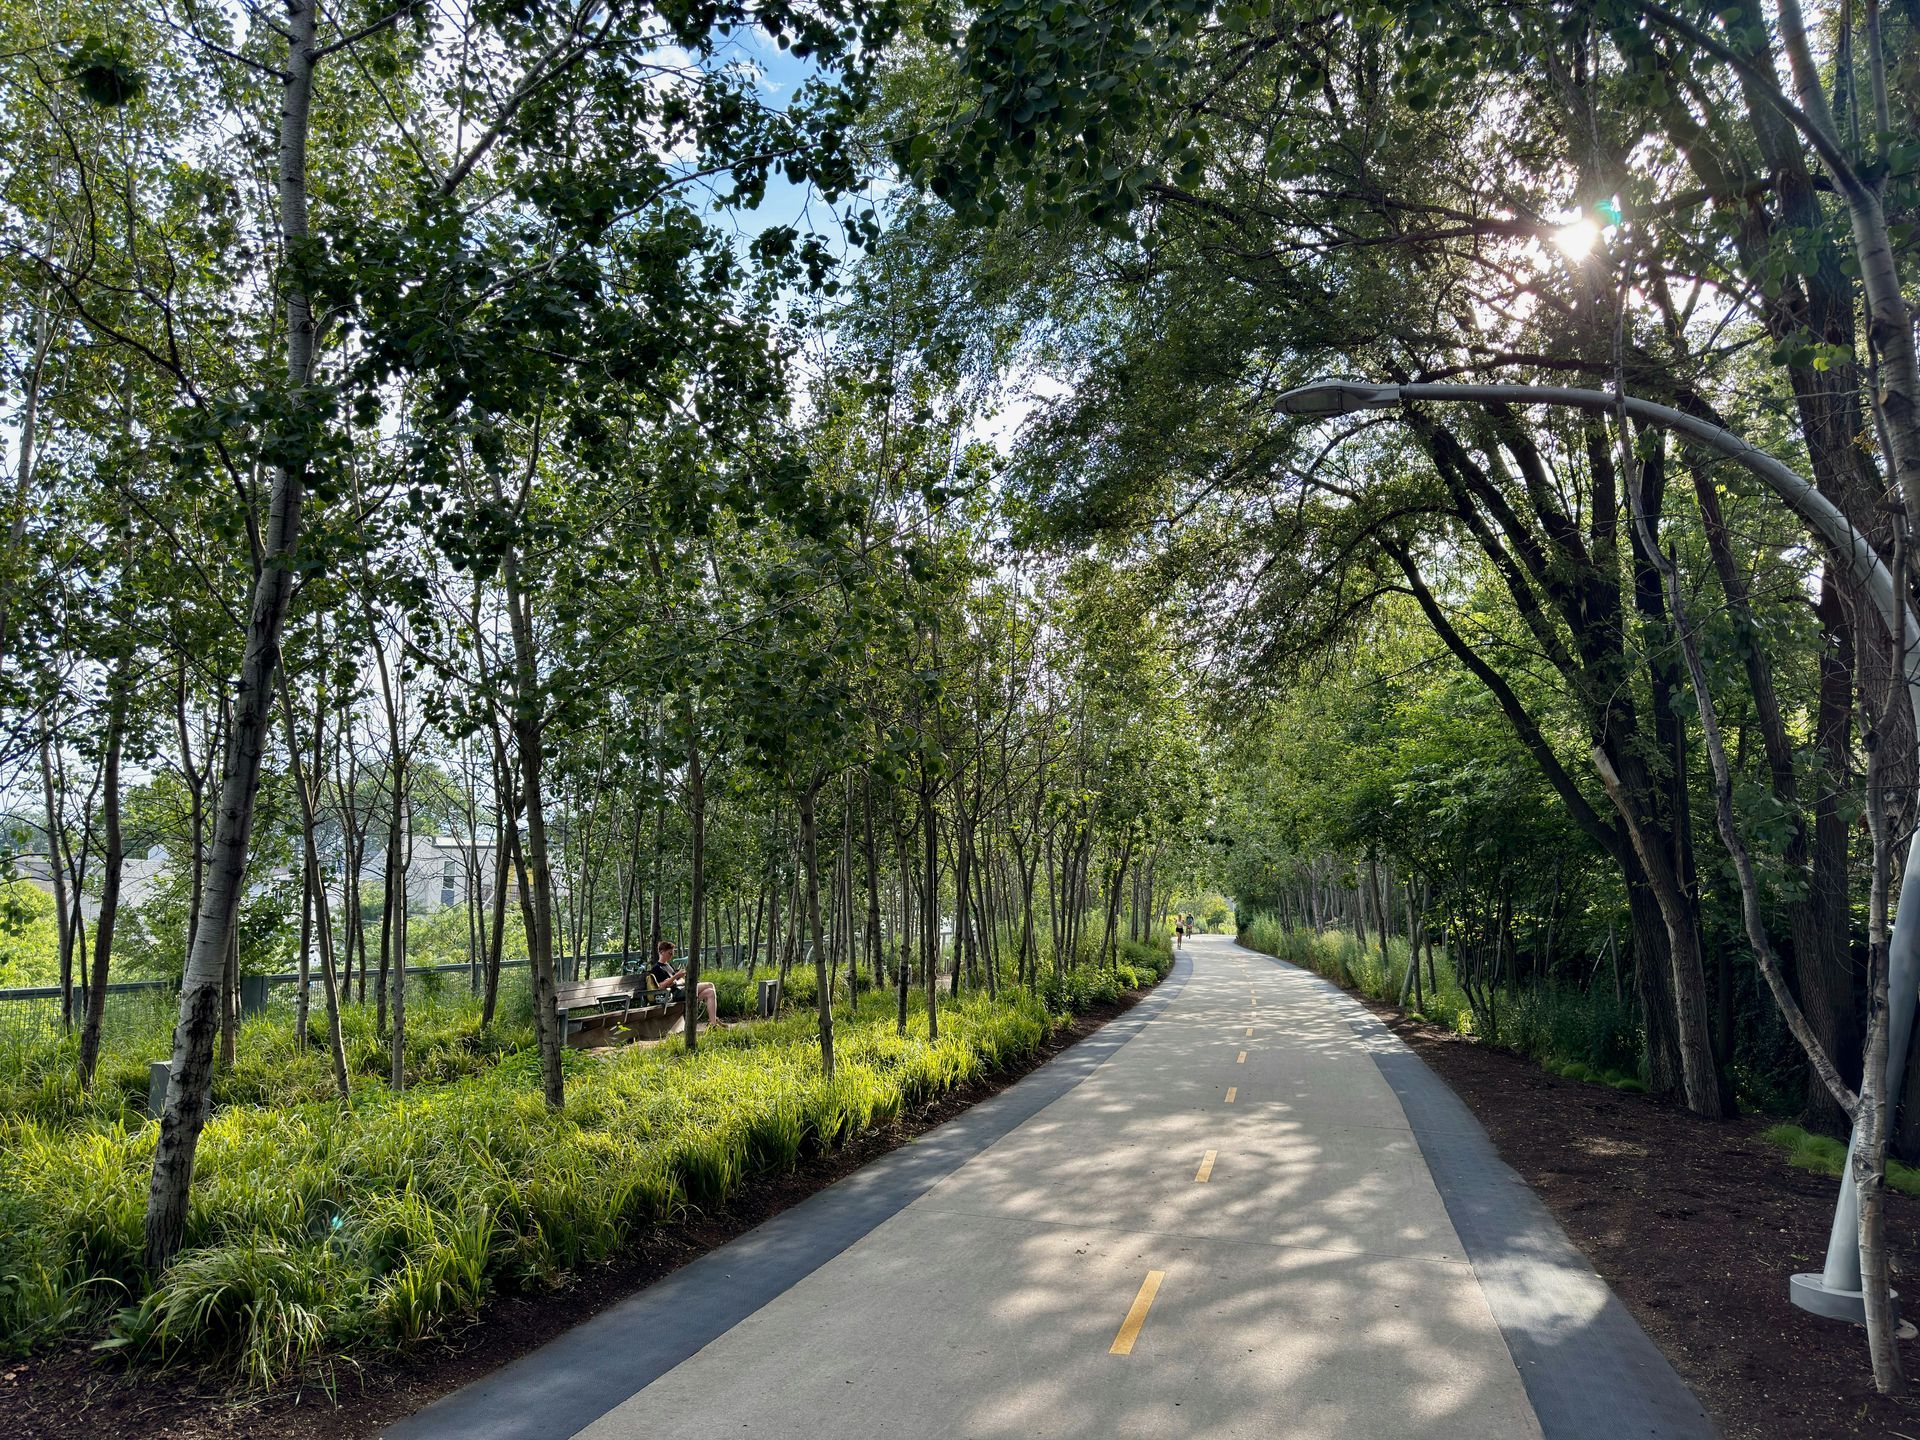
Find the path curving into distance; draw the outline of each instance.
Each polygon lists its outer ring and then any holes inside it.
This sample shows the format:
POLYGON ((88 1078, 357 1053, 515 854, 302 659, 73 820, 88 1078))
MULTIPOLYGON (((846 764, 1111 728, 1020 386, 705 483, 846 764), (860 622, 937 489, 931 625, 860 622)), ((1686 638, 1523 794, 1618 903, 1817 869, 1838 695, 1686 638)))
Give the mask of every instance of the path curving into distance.
POLYGON ((1003 1092, 534 1352, 388 1430, 394 1440, 620 1439, 796 1436, 816 1440, 1239 1437, 1292 1440, 1709 1440, 1715 1433, 1692 1395, 1448 1089, 1365 1008, 1316 976, 1216 937, 1196 937, 1150 999, 1003 1092))

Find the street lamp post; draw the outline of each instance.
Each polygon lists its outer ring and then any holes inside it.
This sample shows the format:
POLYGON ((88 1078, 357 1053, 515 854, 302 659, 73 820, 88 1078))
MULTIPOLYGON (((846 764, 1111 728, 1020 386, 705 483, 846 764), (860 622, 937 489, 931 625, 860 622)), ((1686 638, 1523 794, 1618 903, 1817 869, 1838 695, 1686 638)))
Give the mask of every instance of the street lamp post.
MULTIPOLYGON (((1920 734, 1920 632, 1888 569, 1868 541, 1828 498, 1788 467, 1723 428, 1662 404, 1596 390, 1504 384, 1445 383, 1390 385, 1324 381, 1287 391, 1276 402, 1282 413, 1305 417, 1328 417, 1422 401, 1556 406, 1612 416, 1621 413, 1679 434, 1748 468, 1788 505, 1831 549, 1850 577, 1866 588, 1892 634, 1901 636, 1902 665, 1909 701, 1920 734)), ((1794 1304, 1811 1313, 1856 1322, 1865 1321, 1858 1236, 1858 1200, 1851 1161, 1861 1133, 1856 1123, 1849 1146, 1822 1272, 1792 1275, 1789 1293, 1794 1304)), ((1890 1018, 1885 1092, 1891 1103, 1900 1093, 1920 990, 1920 842, 1909 847, 1889 956, 1890 1018)))

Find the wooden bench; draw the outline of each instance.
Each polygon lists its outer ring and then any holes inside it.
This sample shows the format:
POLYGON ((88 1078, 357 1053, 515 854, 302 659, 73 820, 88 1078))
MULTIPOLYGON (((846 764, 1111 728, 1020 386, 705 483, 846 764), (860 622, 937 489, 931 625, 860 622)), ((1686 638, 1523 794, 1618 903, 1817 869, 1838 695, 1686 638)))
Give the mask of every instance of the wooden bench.
POLYGON ((615 1040, 617 1031, 627 1032, 622 1038, 662 1038, 684 1014, 684 1002, 672 999, 668 990, 655 989, 646 974, 608 976, 584 981, 559 983, 556 987, 556 1008, 569 1044, 580 1046, 601 1046, 615 1040))
POLYGON ((644 978, 617 975, 576 982, 561 982, 556 985, 556 1009, 570 1039, 577 1028, 599 1028, 609 1023, 622 1023, 630 1012, 635 995, 636 982, 644 984, 644 978))

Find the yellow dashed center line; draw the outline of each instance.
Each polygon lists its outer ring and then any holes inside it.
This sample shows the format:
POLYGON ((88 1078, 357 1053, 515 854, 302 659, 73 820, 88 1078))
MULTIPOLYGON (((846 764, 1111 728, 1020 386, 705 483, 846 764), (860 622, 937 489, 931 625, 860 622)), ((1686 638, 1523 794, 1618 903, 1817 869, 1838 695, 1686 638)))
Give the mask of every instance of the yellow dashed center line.
POLYGON ((1144 1325, 1149 1310, 1164 1278, 1164 1271, 1153 1270, 1148 1272, 1108 1352, 1114 1355, 1129 1355, 1144 1325))
POLYGON ((1253 1035, 1254 1031, 1252 1025, 1245 1028, 1245 1036, 1250 1039, 1253 1035))
POLYGON ((1213 1149, 1208 1149, 1205 1154, 1195 1176, 1195 1183, 1208 1183, 1216 1159, 1217 1151, 1213 1149))
POLYGON ((1225 1103, 1230 1104, 1234 1103, 1237 1093, 1237 1087, 1227 1087, 1225 1095, 1225 1103))
POLYGON ((1247 1057, 1247 1051, 1243 1050, 1238 1052, 1236 1064, 1243 1064, 1247 1057))

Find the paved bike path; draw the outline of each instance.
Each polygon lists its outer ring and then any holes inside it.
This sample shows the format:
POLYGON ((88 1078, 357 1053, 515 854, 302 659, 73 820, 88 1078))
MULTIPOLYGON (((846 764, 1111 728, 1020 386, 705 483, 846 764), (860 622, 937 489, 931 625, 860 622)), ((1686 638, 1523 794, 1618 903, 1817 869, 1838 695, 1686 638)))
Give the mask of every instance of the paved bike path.
POLYGON ((1493 1440, 1711 1437, 1697 1403, 1444 1086, 1357 1003, 1316 977, 1216 937, 1197 937, 1154 997, 1008 1090, 557 1340, 389 1430, 397 1440, 766 1436, 873 1437, 1373 1437, 1493 1440))

